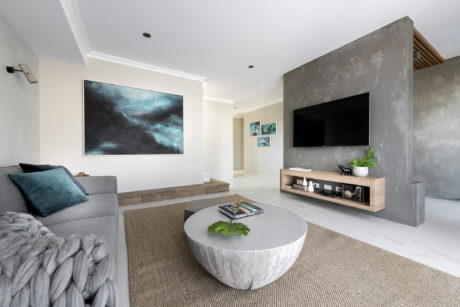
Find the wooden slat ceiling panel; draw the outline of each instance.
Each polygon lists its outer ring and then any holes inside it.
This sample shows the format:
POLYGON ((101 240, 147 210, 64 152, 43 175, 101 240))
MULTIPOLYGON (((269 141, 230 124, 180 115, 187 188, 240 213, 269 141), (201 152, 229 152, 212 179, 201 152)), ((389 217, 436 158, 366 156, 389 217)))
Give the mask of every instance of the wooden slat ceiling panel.
POLYGON ((414 26, 413 33, 413 50, 414 54, 413 65, 413 71, 421 69, 443 63, 446 61, 427 40, 423 36, 414 26), (416 52, 420 52, 420 58, 418 61, 415 57, 416 52))

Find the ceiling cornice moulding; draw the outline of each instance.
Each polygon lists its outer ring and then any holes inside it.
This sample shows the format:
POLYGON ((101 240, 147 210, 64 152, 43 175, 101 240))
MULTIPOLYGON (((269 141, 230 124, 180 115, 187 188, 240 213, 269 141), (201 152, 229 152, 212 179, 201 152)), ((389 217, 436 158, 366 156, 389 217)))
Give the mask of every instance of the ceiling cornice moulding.
POLYGON ((267 104, 257 105, 257 106, 246 109, 242 109, 242 112, 245 113, 251 112, 256 110, 271 106, 276 104, 281 103, 283 102, 283 98, 280 98, 275 101, 276 102, 271 102, 267 104))
POLYGON ((153 71, 169 75, 188 79, 196 81, 204 82, 207 78, 207 77, 202 76, 174 70, 145 63, 128 59, 115 56, 93 51, 90 51, 87 56, 91 58, 102 60, 119 64, 147 70, 153 71))
POLYGON ((205 96, 202 98, 207 101, 218 102, 231 104, 235 104, 233 103, 236 101, 228 99, 220 98, 205 96))
POLYGON ((60 3, 65 15, 70 28, 72 32, 73 36, 82 58, 85 64, 87 64, 87 55, 90 51, 90 47, 85 28, 84 28, 78 7, 74 0, 59 0, 60 3))

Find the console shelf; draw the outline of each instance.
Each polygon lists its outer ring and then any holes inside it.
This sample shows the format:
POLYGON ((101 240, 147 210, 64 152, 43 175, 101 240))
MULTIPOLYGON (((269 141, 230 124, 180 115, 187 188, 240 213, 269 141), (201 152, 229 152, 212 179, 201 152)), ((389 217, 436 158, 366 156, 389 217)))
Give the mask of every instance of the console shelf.
POLYGON ((280 189, 287 192, 301 195, 319 199, 373 212, 381 210, 385 208, 385 177, 366 177, 344 176, 334 172, 316 171, 301 171, 285 169, 281 169, 280 180, 280 189), (306 192, 292 188, 292 184, 295 183, 295 177, 313 179, 330 182, 335 184, 340 183, 357 185, 369 188, 369 202, 361 202, 347 199, 340 197, 331 198, 315 192, 306 192))

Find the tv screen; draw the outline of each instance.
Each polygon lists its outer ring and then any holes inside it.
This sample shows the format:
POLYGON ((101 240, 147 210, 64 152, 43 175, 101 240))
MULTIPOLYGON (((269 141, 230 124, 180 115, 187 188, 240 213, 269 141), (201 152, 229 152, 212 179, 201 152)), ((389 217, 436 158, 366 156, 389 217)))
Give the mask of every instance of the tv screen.
POLYGON ((333 101, 294 110, 294 124, 293 143, 294 147, 310 147, 333 146, 369 146, 369 93, 365 93, 333 101))

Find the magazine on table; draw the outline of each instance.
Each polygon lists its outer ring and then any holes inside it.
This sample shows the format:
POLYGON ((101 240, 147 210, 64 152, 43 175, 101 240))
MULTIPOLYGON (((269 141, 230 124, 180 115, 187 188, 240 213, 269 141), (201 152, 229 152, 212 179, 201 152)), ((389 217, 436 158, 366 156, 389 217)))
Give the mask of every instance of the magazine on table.
POLYGON ((219 211, 224 214, 233 219, 237 219, 245 217, 263 213, 263 209, 248 202, 241 202, 238 210, 235 214, 236 204, 227 204, 219 206, 219 211))

